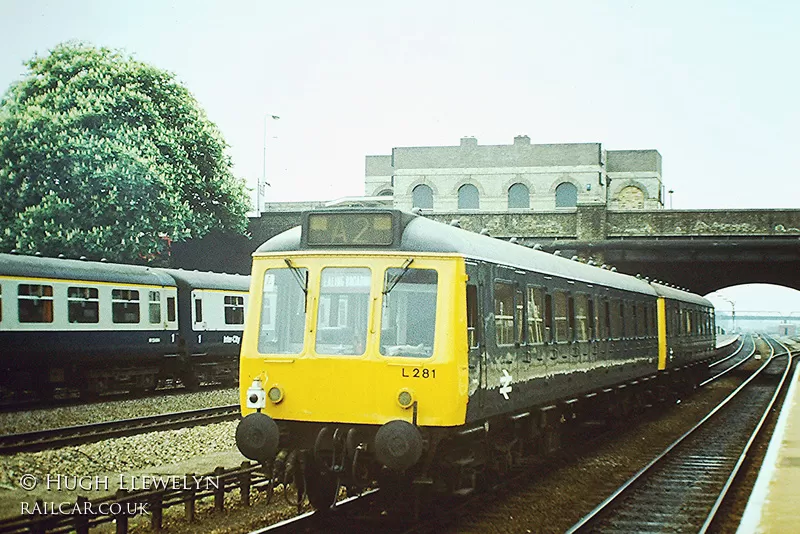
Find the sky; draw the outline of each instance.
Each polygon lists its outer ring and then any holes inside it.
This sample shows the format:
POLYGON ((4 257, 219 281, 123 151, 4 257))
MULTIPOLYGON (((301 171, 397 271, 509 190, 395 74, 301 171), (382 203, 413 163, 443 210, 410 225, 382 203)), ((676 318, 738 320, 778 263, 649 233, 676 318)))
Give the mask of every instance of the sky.
POLYGON ((657 149, 663 157, 662 177, 675 209, 797 208, 800 186, 794 155, 800 144, 797 53, 800 48, 800 3, 741 1, 497 1, 325 1, 81 0, 0 0, 0 93, 25 73, 24 62, 36 54, 44 55, 57 44, 72 39, 123 51, 137 59, 176 74, 226 138, 236 174, 254 188, 266 165, 267 201, 325 200, 363 194, 365 155, 390 154, 393 147, 458 145, 461 136, 476 136, 480 144, 511 144, 515 135, 527 134, 533 143, 600 142, 608 150, 657 149))

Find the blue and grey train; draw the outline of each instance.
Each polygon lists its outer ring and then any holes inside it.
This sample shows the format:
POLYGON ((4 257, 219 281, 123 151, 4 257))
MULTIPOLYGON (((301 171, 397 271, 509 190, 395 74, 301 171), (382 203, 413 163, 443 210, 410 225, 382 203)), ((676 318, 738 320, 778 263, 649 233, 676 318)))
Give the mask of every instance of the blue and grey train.
POLYGON ((57 388, 76 388, 88 395, 121 390, 137 391, 154 389, 162 380, 173 379, 193 388, 203 382, 233 383, 237 380, 238 358, 248 296, 249 276, 9 254, 0 254, 0 395, 7 396, 32 391, 46 397, 53 394, 57 388))

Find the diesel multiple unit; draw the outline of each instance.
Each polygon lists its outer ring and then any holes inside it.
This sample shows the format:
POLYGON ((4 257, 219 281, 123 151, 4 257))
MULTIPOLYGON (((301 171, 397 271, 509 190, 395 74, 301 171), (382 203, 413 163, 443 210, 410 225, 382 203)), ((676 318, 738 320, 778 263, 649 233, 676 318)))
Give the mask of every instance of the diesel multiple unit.
POLYGON ((446 225, 413 214, 389 209, 316 210, 305 214, 302 225, 270 239, 254 253, 250 299, 240 361, 241 404, 244 417, 237 430, 237 444, 244 455, 263 462, 299 453, 304 473, 297 480, 317 508, 330 505, 339 485, 358 487, 378 482, 386 487, 401 481, 455 493, 473 488, 478 477, 502 471, 504 462, 521 446, 554 447, 565 424, 586 417, 622 416, 646 395, 657 396, 684 382, 689 389, 697 382, 699 363, 711 357, 715 347, 713 305, 700 296, 446 225))

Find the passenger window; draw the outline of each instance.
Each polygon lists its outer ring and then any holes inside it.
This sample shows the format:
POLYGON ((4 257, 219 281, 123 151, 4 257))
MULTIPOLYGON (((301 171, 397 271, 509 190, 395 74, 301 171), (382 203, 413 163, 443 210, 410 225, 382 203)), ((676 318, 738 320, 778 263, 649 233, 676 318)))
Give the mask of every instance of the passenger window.
POLYGON ((238 296, 228 295, 224 297, 224 306, 225 324, 244 324, 244 296, 238 296))
POLYGON ((0 285, 0 322, 2 322, 2 285, 0 285))
POLYGON ((574 298, 575 324, 575 337, 577 341, 587 341, 592 337, 590 332, 592 322, 591 303, 586 294, 577 294, 574 298))
POLYGON ((83 287, 68 287, 67 291, 68 301, 68 319, 69 323, 99 323, 99 301, 97 288, 83 287))
POLYGON ((122 323, 135 324, 140 322, 139 294, 139 290, 132 290, 112 289, 112 321, 115 323, 122 323))
POLYGON ((469 348, 478 348, 480 341, 480 331, 478 327, 479 323, 477 286, 473 285, 467 285, 467 291, 466 295, 467 299, 467 329, 469 348))
POLYGON ((622 326, 623 322, 622 309, 621 302, 615 298, 610 301, 610 311, 609 315, 610 319, 610 337, 613 339, 620 339, 623 334, 622 326))
POLYGON ((167 297, 167 318, 168 322, 174 322, 176 319, 176 304, 175 297, 167 297))
POLYGON ((48 285, 20 284, 18 287, 18 315, 20 323, 53 323, 53 287, 48 285))
POLYGON ((622 338, 635 337, 635 318, 631 302, 627 301, 621 301, 620 310, 620 318, 622 329, 622 338))
POLYGON ((569 295, 568 300, 568 304, 567 317, 569 326, 568 335, 568 340, 574 342, 576 334, 575 311, 575 302, 573 297, 569 295))
POLYGON ((543 329, 543 292, 541 288, 529 287, 527 289, 528 297, 527 302, 528 342, 534 344, 544 342, 543 329))
POLYGON ((558 342, 564 342, 569 340, 569 325, 567 315, 568 315, 567 294, 561 291, 554 291, 554 308, 555 330, 555 340, 558 342))
POLYGON ((161 322, 161 302, 160 291, 149 291, 149 320, 150 324, 157 324, 161 322))
POLYGON ((553 309, 552 294, 545 294, 545 342, 553 342, 554 330, 553 309))
POLYGON ((516 335, 515 342, 520 345, 524 344, 524 336, 525 332, 524 323, 524 297, 521 290, 517 289, 515 292, 515 329, 516 335))
POLYGON ((607 340, 610 338, 610 325, 609 321, 610 313, 610 307, 608 299, 603 299, 600 303, 598 310, 598 334, 600 339, 607 340))
POLYGON ((494 303, 496 342, 497 346, 506 345, 512 345, 514 342, 514 315, 515 311, 514 300, 514 286, 509 283, 503 282, 495 282, 494 287, 494 303))
POLYGON ((588 328, 588 338, 591 340, 597 339, 596 318, 594 300, 592 297, 588 297, 588 318, 587 322, 588 328))
POLYGON ((381 354, 389 356, 430 357, 433 353, 436 319, 438 280, 438 273, 431 269, 399 269, 393 268, 386 271, 382 313, 380 346, 381 354))
POLYGON ((202 298, 195 298, 194 303, 194 307, 195 311, 194 316, 194 323, 203 323, 203 313, 202 298))

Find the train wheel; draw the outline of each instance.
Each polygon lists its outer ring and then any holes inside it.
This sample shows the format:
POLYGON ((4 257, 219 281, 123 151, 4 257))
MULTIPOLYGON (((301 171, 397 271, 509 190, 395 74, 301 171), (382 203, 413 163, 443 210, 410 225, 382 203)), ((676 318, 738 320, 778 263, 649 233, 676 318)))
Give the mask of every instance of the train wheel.
POLYGON ((190 391, 195 391, 199 390, 200 382, 199 378, 192 372, 187 372, 181 379, 182 384, 190 391))
POLYGON ((325 467, 321 467, 310 457, 306 465, 304 485, 305 483, 305 491, 312 506, 318 510, 328 510, 336 501, 338 494, 340 485, 338 476, 325 467))

